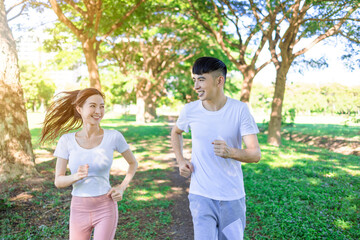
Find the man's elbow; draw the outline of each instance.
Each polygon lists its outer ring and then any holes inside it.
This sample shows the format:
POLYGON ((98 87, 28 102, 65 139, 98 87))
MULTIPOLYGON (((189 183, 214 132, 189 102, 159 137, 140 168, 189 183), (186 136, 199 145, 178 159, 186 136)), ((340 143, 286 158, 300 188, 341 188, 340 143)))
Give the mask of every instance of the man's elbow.
POLYGON ((254 156, 253 161, 254 163, 258 163, 260 161, 261 157, 261 152, 259 148, 258 151, 257 150, 254 156))
POLYGON ((172 129, 171 132, 171 137, 175 137, 176 136, 181 135, 177 130, 176 124, 172 129))

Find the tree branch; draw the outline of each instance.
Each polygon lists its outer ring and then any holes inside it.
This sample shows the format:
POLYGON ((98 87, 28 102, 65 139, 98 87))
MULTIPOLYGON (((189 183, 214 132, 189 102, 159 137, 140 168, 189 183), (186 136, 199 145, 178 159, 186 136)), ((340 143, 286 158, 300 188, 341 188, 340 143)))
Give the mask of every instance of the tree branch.
POLYGON ((339 34, 344 37, 351 41, 356 43, 359 44, 360 44, 360 40, 356 38, 353 38, 347 35, 342 31, 339 31, 339 34))
POLYGON ((83 39, 83 30, 78 29, 69 19, 65 16, 56 0, 49 0, 51 7, 54 11, 57 16, 58 16, 59 20, 65 24, 66 26, 70 28, 70 29, 79 39, 81 42, 83 39))
MULTIPOLYGON (((8 18, 8 22, 9 22, 14 19, 20 16, 24 10, 26 6, 25 4, 24 4, 21 9, 19 13, 13 17, 9 19, 8 18)), ((8 10, 7 13, 9 12, 8 10)))
POLYGON ((86 12, 81 9, 76 3, 73 2, 75 1, 69 0, 63 0, 70 5, 72 7, 78 12, 85 18, 86 18, 86 12))
POLYGON ((339 33, 341 27, 346 20, 348 16, 349 16, 359 7, 353 7, 353 8, 348 11, 350 12, 347 12, 342 21, 341 21, 329 29, 323 34, 319 36, 306 47, 300 50, 293 55, 296 57, 300 55, 303 54, 309 50, 315 45, 321 41, 329 37, 338 33, 339 33))
POLYGON ((241 48, 242 46, 242 38, 240 32, 239 25, 238 27, 239 23, 239 18, 235 11, 228 0, 224 0, 225 3, 230 10, 233 15, 234 17, 235 15, 236 21, 236 22, 232 19, 226 15, 227 19, 231 21, 234 25, 236 28, 236 33, 239 39, 239 47, 236 48, 241 48))
POLYGON ((112 26, 108 32, 103 36, 99 42, 101 43, 105 39, 113 33, 114 31, 122 26, 127 18, 144 2, 147 0, 140 0, 136 5, 121 18, 118 22, 113 25, 112 26))
MULTIPOLYGON (((7 14, 16 7, 28 1, 29 0, 22 0, 22 1, 16 4, 15 4, 12 6, 7 10, 6 9, 6 14, 7 14)), ((25 5, 24 5, 22 10, 21 13, 23 10, 25 5)))
POLYGON ((348 20, 351 21, 355 21, 360 22, 360 19, 348 18, 342 18, 328 19, 330 18, 323 19, 311 18, 307 18, 309 19, 304 19, 303 23, 304 22, 309 21, 327 22, 338 21, 348 20))
MULTIPOLYGON (((272 59, 269 59, 268 61, 264 63, 259 67, 255 69, 255 73, 257 74, 259 72, 265 67, 272 62, 272 59)), ((279 53, 276 58, 277 58, 281 55, 279 53)))
MULTIPOLYGON (((213 35, 223 51, 225 52, 229 59, 231 61, 235 64, 238 64, 237 60, 233 57, 228 49, 225 45, 222 37, 222 33, 219 32, 214 30, 212 27, 199 16, 199 11, 196 9, 191 0, 188 0, 188 1, 190 5, 193 10, 193 12, 192 14, 199 23, 213 35)), ((215 4, 213 1, 212 2, 215 4)))

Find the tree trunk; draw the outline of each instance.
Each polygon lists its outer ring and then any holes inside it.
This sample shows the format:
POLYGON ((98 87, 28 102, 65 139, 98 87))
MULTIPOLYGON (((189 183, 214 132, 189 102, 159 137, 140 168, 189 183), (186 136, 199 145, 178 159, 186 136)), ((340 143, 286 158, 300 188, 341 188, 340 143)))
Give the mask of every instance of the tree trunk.
POLYGON ((5 10, 4 1, 0 0, 0 88, 0 174, 0 181, 8 180, 21 177, 27 177, 37 174, 34 161, 34 155, 32 150, 31 137, 29 130, 23 94, 19 79, 20 71, 19 73, 18 61, 15 42, 10 29, 8 25, 5 10))
POLYGON ((136 122, 141 124, 145 123, 145 101, 143 97, 144 96, 138 96, 141 94, 137 94, 136 99, 137 111, 136 118, 136 122))
POLYGON ((148 93, 143 94, 142 92, 137 92, 136 96, 137 112, 136 118, 136 122, 142 124, 150 121, 156 118, 156 107, 155 103, 156 102, 151 99, 151 94, 146 94, 148 93))
POLYGON ((156 114, 156 100, 152 99, 152 95, 150 94, 145 100, 145 121, 148 122, 149 122, 155 119, 157 115, 156 114))
POLYGON ((101 91, 100 77, 99 74, 97 59, 97 53, 96 46, 95 42, 94 42, 89 39, 86 39, 82 44, 83 51, 85 56, 86 62, 88 68, 90 84, 90 87, 95 88, 101 91))
POLYGON ((240 101, 247 103, 248 103, 250 99, 250 95, 253 82, 253 80, 255 76, 255 70, 253 69, 249 69, 247 70, 242 72, 243 76, 244 77, 242 86, 241 93, 240 101))
POLYGON ((267 142, 271 145, 276 146, 280 146, 281 142, 281 128, 282 112, 282 108, 284 99, 286 83, 286 76, 292 63, 288 64, 281 63, 281 65, 277 71, 276 79, 275 88, 272 104, 271 115, 268 130, 268 137, 267 142))

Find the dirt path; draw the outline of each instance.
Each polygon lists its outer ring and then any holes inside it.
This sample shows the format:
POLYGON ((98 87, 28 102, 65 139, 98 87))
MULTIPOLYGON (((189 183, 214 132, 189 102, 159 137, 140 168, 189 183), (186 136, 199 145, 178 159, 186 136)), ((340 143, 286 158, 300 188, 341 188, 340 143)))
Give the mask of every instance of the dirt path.
POLYGON ((189 208, 188 194, 188 190, 190 179, 187 179, 179 175, 178 169, 175 165, 175 159, 171 159, 174 165, 174 171, 169 173, 168 177, 171 181, 171 186, 175 194, 168 197, 175 203, 171 207, 171 212, 173 219, 171 226, 169 226, 169 231, 171 234, 171 240, 193 240, 193 228, 191 214, 189 208))
MULTIPOLYGON (((174 170, 168 173, 168 178, 171 182, 170 186, 173 191, 166 197, 174 202, 170 209, 173 219, 172 224, 167 228, 167 232, 170 233, 172 240, 194 240, 193 227, 191 214, 189 208, 188 193, 190 181, 190 178, 185 178, 179 175, 179 172, 176 160, 172 151, 172 149, 168 154, 164 155, 165 160, 172 169, 174 170)), ((191 143, 189 139, 184 139, 184 157, 188 159, 191 158, 191 143)), ((171 131, 171 128, 175 122, 170 120, 169 123, 169 131, 171 131)), ((170 138, 168 144, 170 150, 171 147, 170 138)))

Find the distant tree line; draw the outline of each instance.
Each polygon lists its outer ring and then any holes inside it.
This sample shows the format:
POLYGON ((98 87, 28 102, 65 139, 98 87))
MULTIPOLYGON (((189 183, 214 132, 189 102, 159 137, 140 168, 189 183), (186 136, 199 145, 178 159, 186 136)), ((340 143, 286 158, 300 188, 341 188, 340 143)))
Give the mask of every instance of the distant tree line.
MULTIPOLYGON (((335 114, 344 114, 349 115, 360 114, 360 85, 356 86, 346 86, 336 83, 323 85, 305 84, 295 84, 287 85, 285 93, 286 93, 283 111, 285 113, 294 108, 297 114, 310 114, 314 113, 335 114)), ((270 106, 271 96, 273 92, 273 87, 266 86, 257 84, 252 94, 251 103, 254 109, 262 109, 265 111, 270 111, 270 106)))

